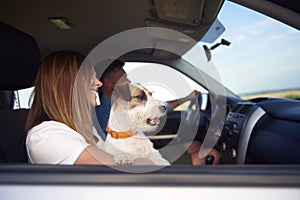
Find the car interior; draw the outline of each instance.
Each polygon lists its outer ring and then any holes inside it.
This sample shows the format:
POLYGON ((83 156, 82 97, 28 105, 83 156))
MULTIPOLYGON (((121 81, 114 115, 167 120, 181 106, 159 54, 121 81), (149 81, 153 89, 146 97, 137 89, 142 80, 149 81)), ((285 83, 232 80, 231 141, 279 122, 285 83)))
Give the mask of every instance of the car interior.
MULTIPOLYGON (((241 184, 253 186, 267 185, 300 187, 300 99, 270 98, 255 98, 244 100, 217 82, 212 83, 209 75, 203 71, 195 74, 196 66, 181 57, 196 44, 173 37, 168 29, 176 31, 198 42, 203 38, 217 19, 217 15, 224 4, 224 0, 193 0, 179 1, 141 0, 119 1, 104 1, 88 0, 83 2, 66 0, 38 1, 3 1, 0 10, 0 71, 0 180, 0 184, 55 184, 59 183, 64 184, 114 184, 127 183, 146 184, 165 184, 181 185, 180 178, 187 184, 237 186, 241 184), (169 112, 164 126, 156 136, 151 138, 156 149, 162 149, 169 145, 179 145, 187 139, 182 134, 182 119, 187 119, 188 112, 192 111, 192 120, 184 122, 193 124, 197 130, 193 137, 197 140, 204 142, 206 135, 210 134, 217 150, 222 153, 221 165, 213 166, 207 161, 208 166, 198 168, 191 166, 190 156, 186 152, 179 158, 169 158, 174 162, 174 166, 132 180, 130 175, 117 172, 109 168, 101 168, 93 166, 79 166, 72 168, 68 166, 28 165, 25 144, 26 135, 24 128, 29 108, 17 108, 18 98, 16 91, 34 86, 34 81, 41 59, 52 52, 65 49, 77 51, 88 56, 100 43, 127 31, 144 27, 161 28, 165 30, 153 36, 156 40, 149 40, 150 46, 138 49, 133 46, 130 51, 124 53, 123 47, 134 45, 146 38, 137 38, 133 41, 122 41, 121 45, 114 44, 106 51, 113 50, 116 57, 126 62, 158 63, 174 69, 195 81, 209 92, 198 96, 197 102, 192 102, 187 106, 190 110, 176 110, 169 112), (172 15, 172 7, 175 2, 188 13, 187 17, 177 18, 172 15), (160 172, 177 178, 173 184, 171 178, 163 181, 160 172), (118 173, 122 178, 117 180, 109 178, 112 173, 118 173), (220 120, 214 113, 223 113, 225 120, 220 120), (203 103, 204 99, 208 99, 204 109, 198 109, 203 103), (63 175, 73 172, 77 174, 72 177, 63 175), (169 45, 169 52, 163 45, 169 45), (164 4, 169 6, 167 12, 164 4), (12 180, 13 176, 19 177, 12 180), (34 172, 39 172, 39 176, 34 172)), ((274 0, 232 0, 230 1, 255 10, 300 30, 300 2, 291 0, 284 1, 274 0)), ((204 49, 208 60, 211 60, 211 52, 204 49)), ((216 43, 215 36, 212 43, 216 43)))

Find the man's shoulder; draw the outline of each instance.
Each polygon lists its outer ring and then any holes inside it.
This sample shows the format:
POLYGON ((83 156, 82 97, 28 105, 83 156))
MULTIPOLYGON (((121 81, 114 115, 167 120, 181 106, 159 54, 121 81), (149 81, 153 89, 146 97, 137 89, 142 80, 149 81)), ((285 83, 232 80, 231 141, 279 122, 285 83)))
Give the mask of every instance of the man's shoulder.
POLYGON ((109 97, 105 95, 101 95, 100 99, 101 101, 101 105, 103 101, 103 104, 107 104, 111 105, 111 103, 112 99, 109 97))
POLYGON ((104 108, 109 106, 110 107, 112 103, 112 99, 110 97, 103 95, 101 95, 100 100, 100 105, 96 106, 97 111, 99 108, 100 110, 104 108))

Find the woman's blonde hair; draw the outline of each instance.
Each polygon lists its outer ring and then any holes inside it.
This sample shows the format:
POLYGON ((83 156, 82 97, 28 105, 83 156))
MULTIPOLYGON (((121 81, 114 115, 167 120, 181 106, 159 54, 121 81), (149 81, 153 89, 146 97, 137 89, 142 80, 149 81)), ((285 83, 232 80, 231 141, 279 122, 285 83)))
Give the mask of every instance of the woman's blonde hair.
POLYGON ((54 120, 65 124, 82 135, 90 144, 95 144, 92 134, 93 121, 92 118, 92 109, 90 89, 92 76, 94 72, 92 66, 85 62, 85 56, 76 52, 70 51, 60 51, 49 54, 42 62, 38 73, 35 80, 35 88, 33 94, 34 95, 32 104, 27 121, 26 127, 26 131, 39 124, 44 121, 54 120))

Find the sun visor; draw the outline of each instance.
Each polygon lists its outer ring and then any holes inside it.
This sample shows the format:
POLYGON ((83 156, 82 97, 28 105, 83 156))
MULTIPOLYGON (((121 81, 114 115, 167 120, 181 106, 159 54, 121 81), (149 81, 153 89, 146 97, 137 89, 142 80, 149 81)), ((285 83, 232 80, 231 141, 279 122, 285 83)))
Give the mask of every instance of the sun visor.
POLYGON ((0 45, 1 43, 0 50, 0 90, 15 90, 27 88, 33 86, 33 82, 39 67, 41 57, 39 48, 35 39, 29 35, 6 24, 0 21, 0 45))

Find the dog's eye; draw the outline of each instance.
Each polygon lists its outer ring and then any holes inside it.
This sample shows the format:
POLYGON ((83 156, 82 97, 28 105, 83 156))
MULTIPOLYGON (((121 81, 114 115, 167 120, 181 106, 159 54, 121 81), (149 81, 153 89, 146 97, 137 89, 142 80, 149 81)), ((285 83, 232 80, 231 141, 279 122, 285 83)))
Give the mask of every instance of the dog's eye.
POLYGON ((134 96, 131 98, 136 98, 140 100, 147 100, 147 97, 145 93, 141 93, 141 94, 134 96))

